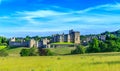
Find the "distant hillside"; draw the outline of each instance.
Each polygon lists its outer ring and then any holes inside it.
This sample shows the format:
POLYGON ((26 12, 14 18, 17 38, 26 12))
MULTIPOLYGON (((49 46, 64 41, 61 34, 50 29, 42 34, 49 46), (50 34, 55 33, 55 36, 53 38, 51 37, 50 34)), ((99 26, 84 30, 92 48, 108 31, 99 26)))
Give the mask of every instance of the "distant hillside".
POLYGON ((114 31, 112 32, 106 31, 102 33, 98 34, 95 34, 83 35, 80 36, 81 44, 86 45, 87 45, 91 42, 93 38, 97 38, 99 40, 105 41, 107 37, 110 37, 108 36, 112 35, 116 37, 120 38, 120 30, 116 30, 118 31, 114 31))
POLYGON ((104 35, 112 34, 118 37, 120 37, 120 30, 115 31, 111 32, 107 31, 103 33, 100 34, 104 35))
MULTIPOLYGON (((71 50, 76 49, 73 47, 63 47, 65 48, 59 47, 61 48, 48 48, 56 55, 66 55, 71 53, 71 50)), ((10 56, 20 56, 20 54, 19 54, 22 49, 28 49, 30 48, 23 47, 19 47, 17 48, 5 48, 9 55, 10 56)), ((36 49, 37 49, 37 48, 36 47, 36 49)))
POLYGON ((120 37, 120 30, 116 30, 118 31, 112 32, 110 33, 113 34, 117 36, 118 37, 120 37))

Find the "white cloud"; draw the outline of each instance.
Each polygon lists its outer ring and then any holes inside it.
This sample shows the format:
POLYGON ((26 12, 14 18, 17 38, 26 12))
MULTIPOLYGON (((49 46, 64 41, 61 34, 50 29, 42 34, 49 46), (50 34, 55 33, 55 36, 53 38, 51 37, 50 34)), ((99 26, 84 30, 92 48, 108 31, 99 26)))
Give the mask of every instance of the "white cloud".
POLYGON ((66 14, 64 13, 58 12, 51 10, 39 10, 37 11, 30 11, 18 12, 15 14, 26 16, 31 18, 34 17, 43 17, 56 16, 66 14))
POLYGON ((84 13, 92 11, 100 10, 105 11, 111 11, 120 10, 120 3, 115 3, 117 4, 109 4, 101 5, 93 7, 88 8, 77 12, 78 13, 84 13))
MULTIPOLYGON (((45 10, 29 11, 23 11, 17 12, 11 16, 7 17, 6 16, 2 17, 0 17, 1 20, 1 18, 8 21, 5 22, 8 23, 9 19, 11 21, 10 24, 12 24, 13 26, 12 22, 13 23, 14 21, 14 26, 16 24, 21 26, 17 26, 16 28, 12 29, 13 27, 12 28, 8 28, 12 30, 7 31, 9 32, 9 31, 20 32, 41 32, 45 31, 43 32, 50 31, 59 31, 71 29, 79 29, 81 31, 87 29, 94 29, 98 30, 109 29, 111 30, 120 28, 120 22, 119 17, 120 19, 120 14, 115 12, 117 12, 120 11, 120 4, 105 4, 107 5, 102 5, 94 7, 89 8, 84 10, 76 11, 72 10, 74 11, 68 12, 63 12, 52 10, 45 10), (114 28, 112 29, 109 28, 114 28)), ((2 23, 6 23, 4 22, 2 22, 2 23)), ((1 24, 1 21, 0 22, 1 24)))

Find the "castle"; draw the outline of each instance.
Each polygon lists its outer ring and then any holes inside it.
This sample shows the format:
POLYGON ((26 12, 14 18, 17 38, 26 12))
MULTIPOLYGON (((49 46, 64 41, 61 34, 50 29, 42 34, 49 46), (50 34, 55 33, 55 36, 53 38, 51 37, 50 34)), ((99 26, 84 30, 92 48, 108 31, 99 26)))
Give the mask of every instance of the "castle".
POLYGON ((26 41, 22 39, 21 40, 20 42, 16 42, 15 38, 11 38, 9 42, 9 46, 23 47, 36 47, 49 48, 59 46, 67 46, 65 45, 69 46, 70 44, 54 44, 52 43, 65 43, 63 42, 68 43, 74 43, 72 44, 71 45, 81 44, 80 43, 80 32, 71 30, 70 29, 69 34, 60 34, 52 35, 52 38, 49 40, 46 38, 39 40, 41 41, 36 41, 33 39, 29 40, 31 41, 26 41))
POLYGON ((11 38, 9 42, 9 46, 16 47, 38 47, 38 42, 33 39, 29 40, 31 41, 26 41, 22 39, 20 40, 22 41, 18 41, 20 42, 16 41, 16 38, 14 37, 12 38, 11 38))
POLYGON ((53 35, 52 41, 53 43, 58 42, 69 42, 77 44, 80 44, 80 32, 71 30, 70 29, 69 34, 66 34, 62 33, 64 34, 59 34, 53 35))

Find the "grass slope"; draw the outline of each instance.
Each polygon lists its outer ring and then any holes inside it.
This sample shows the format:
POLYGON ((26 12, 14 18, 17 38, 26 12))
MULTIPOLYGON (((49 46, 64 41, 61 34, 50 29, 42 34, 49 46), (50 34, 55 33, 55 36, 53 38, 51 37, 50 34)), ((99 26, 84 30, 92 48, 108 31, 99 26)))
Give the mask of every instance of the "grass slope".
POLYGON ((57 43, 52 43, 50 44, 59 45, 71 45, 75 43, 67 42, 55 42, 57 43))
MULTIPOLYGON (((54 53, 56 54, 54 55, 66 55, 71 53, 71 50, 76 49, 72 47, 63 47, 65 48, 60 47, 58 48, 49 48, 51 52, 52 51, 54 53)), ((19 54, 22 49, 30 49, 28 48, 23 47, 20 47, 16 48, 6 48, 7 53, 8 51, 9 56, 20 56, 20 54, 19 54)))
POLYGON ((71 53, 71 50, 76 49, 73 47, 59 47, 57 48, 50 48, 51 51, 57 55, 66 55, 71 53))
POLYGON ((61 56, 45 56, 29 57, 1 57, 0 60, 0 71, 119 71, 120 63, 120 53, 100 53, 96 54, 91 54, 77 55, 61 56))
POLYGON ((6 46, 0 46, 0 50, 6 48, 6 46))
POLYGON ((9 56, 20 56, 20 54, 19 54, 22 49, 29 49, 24 47, 20 47, 18 48, 7 48, 6 51, 8 52, 9 56))

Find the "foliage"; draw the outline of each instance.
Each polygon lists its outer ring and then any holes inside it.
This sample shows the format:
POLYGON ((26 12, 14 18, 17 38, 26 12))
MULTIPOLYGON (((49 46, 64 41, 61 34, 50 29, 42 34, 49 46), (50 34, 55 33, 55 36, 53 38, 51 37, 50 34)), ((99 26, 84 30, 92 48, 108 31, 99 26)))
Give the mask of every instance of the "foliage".
POLYGON ((29 36, 27 36, 24 38, 26 42, 27 41, 28 41, 32 38, 29 36))
POLYGON ((5 45, 5 47, 8 43, 8 39, 5 37, 0 36, 0 45, 5 45))
POLYGON ((76 49, 71 51, 71 54, 84 54, 85 52, 85 47, 81 46, 77 46, 76 49))
POLYGON ((41 37, 39 36, 34 36, 36 37, 31 37, 34 38, 36 41, 40 41, 41 39, 41 37))
POLYGON ((110 34, 109 34, 106 39, 105 41, 101 41, 96 39, 93 39, 89 46, 87 50, 87 52, 91 53, 92 51, 92 53, 97 52, 119 52, 120 50, 120 38, 115 36, 116 35, 110 34))
POLYGON ((22 49, 20 53, 21 56, 37 56, 37 51, 36 53, 35 48, 32 48, 28 49, 22 49))
POLYGON ((92 53, 100 52, 99 44, 99 40, 96 38, 94 38, 90 44, 88 50, 87 48, 87 52, 92 53))
POLYGON ((39 55, 42 56, 49 56, 53 55, 53 51, 52 53, 49 49, 39 48, 39 55))
POLYGON ((7 54, 6 50, 2 49, 1 51, 0 49, 0 55, 1 57, 5 57, 8 56, 8 52, 7 54))

